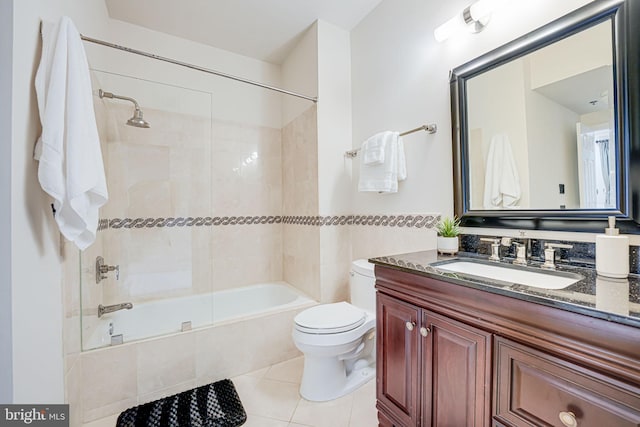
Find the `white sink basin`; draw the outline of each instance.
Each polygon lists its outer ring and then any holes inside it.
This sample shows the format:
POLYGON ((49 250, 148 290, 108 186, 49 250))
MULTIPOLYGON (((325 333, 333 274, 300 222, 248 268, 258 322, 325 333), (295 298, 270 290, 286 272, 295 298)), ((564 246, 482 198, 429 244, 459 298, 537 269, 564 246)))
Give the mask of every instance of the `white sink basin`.
POLYGON ((509 266, 503 266, 496 264, 487 264, 479 262, 457 260, 433 266, 438 270, 464 274, 505 282, 539 288, 550 289, 556 290, 565 288, 581 280, 581 276, 577 274, 564 272, 542 271, 538 272, 509 266))

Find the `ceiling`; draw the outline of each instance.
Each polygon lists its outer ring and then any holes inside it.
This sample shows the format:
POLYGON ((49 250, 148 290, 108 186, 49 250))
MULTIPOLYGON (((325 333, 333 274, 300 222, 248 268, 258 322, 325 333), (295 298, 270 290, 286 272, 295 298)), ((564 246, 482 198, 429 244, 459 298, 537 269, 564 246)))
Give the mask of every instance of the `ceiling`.
POLYGON ((613 92, 613 69, 611 65, 607 65, 578 74, 541 87, 535 88, 536 91, 544 95, 559 104, 580 115, 591 113, 597 111, 602 111, 610 109, 609 94, 613 92))
POLYGON ((180 0, 105 0, 111 18, 126 22, 272 63, 280 64, 308 28, 318 19, 328 22, 349 31, 354 27, 372 10, 379 4, 382 0, 180 0))

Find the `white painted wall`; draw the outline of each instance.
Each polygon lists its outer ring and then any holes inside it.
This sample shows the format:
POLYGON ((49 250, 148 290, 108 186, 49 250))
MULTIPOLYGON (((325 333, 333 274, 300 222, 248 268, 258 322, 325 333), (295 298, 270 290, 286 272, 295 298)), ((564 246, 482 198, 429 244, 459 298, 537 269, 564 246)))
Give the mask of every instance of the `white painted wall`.
POLYGON ((3 95, 0 99, 0 207, 0 271, 0 402, 11 402, 13 394, 12 349, 12 326, 11 271, 11 208, 11 173, 11 151, 12 131, 11 114, 12 92, 12 74, 13 14, 13 1, 1 0, 0 5, 0 91, 3 95))
MULTIPOLYGON (((385 0, 351 32, 352 50, 353 147, 358 147, 365 138, 379 131, 390 129, 401 131, 411 129, 426 122, 438 123, 438 134, 417 133, 405 138, 405 149, 407 156, 408 180, 400 184, 398 194, 388 195, 356 193, 354 197, 354 212, 379 213, 439 212, 452 215, 453 203, 449 71, 454 68, 585 4, 589 0, 540 0, 533 2, 505 2, 503 8, 495 12, 488 27, 480 34, 470 34, 438 44, 433 37, 433 30, 468 5, 468 0, 385 0)), ((357 168, 354 164, 354 193, 358 174, 357 168)))

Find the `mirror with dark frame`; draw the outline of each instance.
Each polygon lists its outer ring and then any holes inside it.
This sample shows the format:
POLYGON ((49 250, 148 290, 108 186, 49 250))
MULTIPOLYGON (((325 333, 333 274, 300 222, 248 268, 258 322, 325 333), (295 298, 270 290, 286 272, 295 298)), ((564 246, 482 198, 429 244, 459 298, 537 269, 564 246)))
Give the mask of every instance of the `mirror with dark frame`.
POLYGON ((599 232, 605 227, 607 216, 616 215, 624 232, 640 234, 640 144, 638 136, 640 118, 639 99, 640 31, 629 24, 640 20, 640 2, 633 0, 596 0, 581 8, 501 47, 452 70, 451 81, 454 166, 455 213, 465 226, 599 232))

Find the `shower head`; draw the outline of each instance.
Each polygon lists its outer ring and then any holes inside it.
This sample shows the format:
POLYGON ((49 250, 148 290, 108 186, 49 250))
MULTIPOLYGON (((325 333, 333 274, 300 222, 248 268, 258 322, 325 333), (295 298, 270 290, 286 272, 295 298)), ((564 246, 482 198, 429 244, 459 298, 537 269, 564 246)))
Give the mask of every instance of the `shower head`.
POLYGON ((135 108, 133 117, 132 117, 125 123, 128 125, 141 128, 150 128, 149 123, 144 120, 142 112, 136 100, 132 98, 123 96, 116 95, 110 92, 103 91, 101 88, 98 93, 100 98, 120 99, 132 102, 135 108))
POLYGON ((126 124, 132 126, 142 128, 150 128, 150 124, 146 121, 144 120, 142 111, 138 108, 136 108, 134 112, 134 116, 129 119, 128 119, 126 124))

